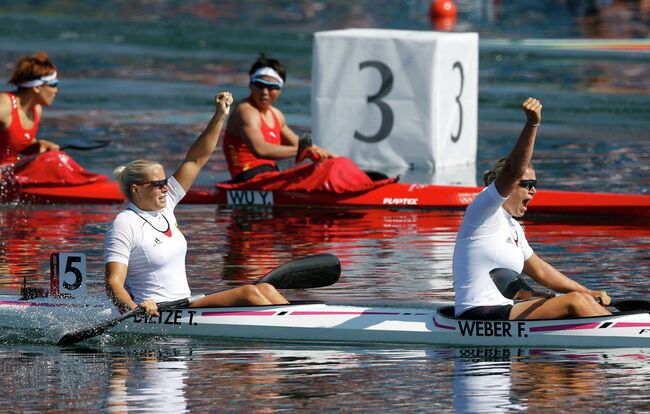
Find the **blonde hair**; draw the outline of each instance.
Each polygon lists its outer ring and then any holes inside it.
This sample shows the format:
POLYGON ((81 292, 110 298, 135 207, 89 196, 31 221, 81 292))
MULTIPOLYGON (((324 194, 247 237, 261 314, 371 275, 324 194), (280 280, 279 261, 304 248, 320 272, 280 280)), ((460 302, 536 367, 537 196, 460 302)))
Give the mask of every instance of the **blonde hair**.
POLYGON ((141 183, 147 180, 147 174, 152 168, 159 167, 163 168, 161 164, 155 161, 138 159, 130 162, 128 164, 117 167, 113 172, 114 176, 120 184, 120 188, 123 194, 131 201, 131 196, 130 189, 132 185, 141 183))
MULTIPOLYGON (((484 171, 483 176, 483 182, 486 187, 493 182, 499 175, 502 171, 505 165, 507 158, 503 157, 496 161, 492 168, 492 169, 484 171)), ((532 163, 529 163, 528 168, 534 170, 534 167, 532 163)))

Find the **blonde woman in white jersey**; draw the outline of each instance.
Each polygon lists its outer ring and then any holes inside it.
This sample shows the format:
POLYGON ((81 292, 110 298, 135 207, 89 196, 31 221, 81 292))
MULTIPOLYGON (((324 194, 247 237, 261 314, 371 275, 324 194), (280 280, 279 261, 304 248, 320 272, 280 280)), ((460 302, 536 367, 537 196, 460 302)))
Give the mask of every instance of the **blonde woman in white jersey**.
MULTIPOLYGON (((156 302, 177 300, 191 296, 185 270, 186 240, 177 226, 174 209, 187 192, 216 147, 224 121, 229 113, 233 99, 230 93, 222 92, 215 97, 216 111, 206 128, 191 146, 184 160, 171 177, 167 178, 162 166, 157 161, 137 160, 116 169, 115 174, 129 203, 126 209, 118 214, 105 238, 105 264, 107 293, 115 305, 123 311, 132 310, 139 306, 145 309, 151 315, 158 316, 156 302)), ((205 296, 193 302, 190 307, 286 304, 287 300, 270 284, 244 286, 205 296)))
POLYGON ((493 168, 483 176, 486 187, 468 207, 457 237, 453 260, 453 269, 455 296, 455 313, 457 317, 488 320, 541 319, 606 315, 610 313, 593 298, 599 298, 605 306, 612 302, 605 291, 593 291, 569 278, 539 257, 528 244, 521 226, 513 217, 520 217, 525 214, 529 201, 536 195, 536 174, 531 162, 537 130, 541 120, 542 105, 537 99, 529 98, 522 104, 527 120, 515 146, 507 158, 498 161, 493 168), (507 268, 519 272, 524 271, 540 284, 564 295, 515 303, 503 296, 492 281, 489 272, 496 268, 507 268))

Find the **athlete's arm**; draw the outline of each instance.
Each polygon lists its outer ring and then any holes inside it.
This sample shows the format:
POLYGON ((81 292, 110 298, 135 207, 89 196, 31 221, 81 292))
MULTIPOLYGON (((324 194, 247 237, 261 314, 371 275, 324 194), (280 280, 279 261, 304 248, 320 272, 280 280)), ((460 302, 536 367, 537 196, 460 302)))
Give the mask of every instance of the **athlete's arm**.
POLYGON ((229 113, 233 98, 229 92, 221 92, 215 97, 216 111, 205 129, 194 142, 188 151, 186 157, 173 175, 186 192, 191 186, 203 167, 207 162, 214 151, 218 142, 221 130, 226 117, 229 113))
POLYGON ((241 105, 238 109, 238 114, 241 119, 241 137, 256 157, 261 159, 280 160, 295 156, 297 149, 297 136, 294 144, 284 142, 284 136, 281 136, 281 144, 273 144, 266 141, 261 131, 261 123, 259 111, 251 105, 241 105))
POLYGON ((5 129, 10 125, 11 121, 11 100, 7 94, 0 94, 0 129, 5 129))
POLYGON ((134 310, 139 306, 144 308, 150 316, 158 316, 157 306, 154 301, 146 300, 142 301, 139 305, 134 302, 128 292, 124 287, 127 274, 128 266, 122 263, 116 262, 108 262, 105 267, 105 276, 106 290, 107 294, 115 306, 122 311, 134 310))
POLYGON ((38 152, 41 153, 49 151, 57 151, 61 148, 60 147, 59 145, 53 142, 46 140, 42 139, 35 140, 35 141, 38 145, 38 152))
POLYGON ((529 98, 522 105, 527 120, 513 149, 508 156, 503 169, 495 181, 496 190, 504 197, 509 196, 518 184, 518 182, 525 173, 528 168, 532 157, 538 126, 541 121, 541 115, 542 105, 537 99, 529 98))
MULTIPOLYGON (((281 131, 282 142, 287 145, 295 146, 295 149, 297 152, 299 137, 287 124, 283 114, 278 111, 278 118, 281 122, 282 126, 281 131)), ((310 147, 311 151, 311 155, 307 156, 315 162, 323 161, 327 159, 337 157, 337 155, 331 152, 316 145, 313 145, 310 147)))
POLYGON ((121 310, 133 310, 138 307, 124 287, 127 274, 128 266, 122 263, 116 262, 110 262, 105 265, 105 275, 106 291, 108 296, 116 307, 121 310))
MULTIPOLYGON (((36 136, 33 143, 37 145, 38 153, 43 153, 49 151, 59 151, 61 147, 57 144, 48 140, 42 139, 36 139, 36 136)), ((36 105, 35 108, 39 119, 42 119, 42 105, 36 105)))
POLYGON ((330 158, 337 158, 335 157, 339 156, 332 152, 317 146, 318 145, 312 145, 311 150, 311 152, 313 155, 309 157, 315 162, 320 162, 330 158))
POLYGON ((537 283, 555 291, 562 293, 568 293, 574 291, 584 292, 601 299, 602 303, 606 305, 610 303, 611 299, 605 291, 593 291, 568 277, 538 256, 535 252, 524 264, 524 272, 533 278, 537 283))
MULTIPOLYGON (((22 154, 26 154, 43 153, 49 151, 58 151, 61 147, 57 144, 48 140, 42 139, 37 139, 35 136, 31 144, 22 154)), ((42 119, 42 105, 36 105, 35 110, 39 119, 42 119)))
POLYGON ((277 117, 280 122, 281 126, 281 142, 285 145, 289 145, 294 147, 297 149, 299 138, 298 134, 296 134, 288 124, 285 119, 284 114, 280 111, 275 112, 277 117))

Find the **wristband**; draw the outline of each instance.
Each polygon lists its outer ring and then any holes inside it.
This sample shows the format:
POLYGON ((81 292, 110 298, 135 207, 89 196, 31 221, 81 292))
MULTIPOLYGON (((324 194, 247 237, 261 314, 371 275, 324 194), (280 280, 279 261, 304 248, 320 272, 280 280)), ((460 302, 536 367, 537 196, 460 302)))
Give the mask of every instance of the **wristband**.
POLYGON ((528 120, 527 119, 526 123, 531 126, 533 127, 537 127, 539 126, 541 122, 535 123, 533 123, 528 120))

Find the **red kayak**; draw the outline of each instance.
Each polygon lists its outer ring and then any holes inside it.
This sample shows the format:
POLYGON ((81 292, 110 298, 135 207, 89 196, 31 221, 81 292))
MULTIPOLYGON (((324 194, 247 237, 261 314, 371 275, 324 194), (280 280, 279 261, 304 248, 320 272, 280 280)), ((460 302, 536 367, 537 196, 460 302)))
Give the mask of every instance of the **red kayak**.
MULTIPOLYGON (((217 204, 240 205, 316 206, 353 206, 395 208, 427 208, 464 209, 482 189, 481 187, 464 187, 421 184, 391 183, 363 193, 341 194, 309 192, 254 191, 248 190, 217 190, 216 196, 217 204)), ((597 215, 639 217, 650 217, 650 196, 638 195, 558 191, 554 190, 539 190, 528 206, 528 212, 539 213, 597 215)))
MULTIPOLYGON (((16 202, 34 204, 115 204, 124 202, 125 198, 121 192, 118 183, 113 181, 100 182, 75 186, 37 186, 23 187, 16 190, 0 194, 1 203, 16 202)), ((218 204, 214 187, 193 187, 183 200, 184 204, 218 204)))
MULTIPOLYGON (((182 201, 186 204, 255 205, 341 207, 362 207, 393 208, 464 209, 483 188, 477 187, 465 187, 422 184, 392 183, 364 192, 341 194, 325 192, 300 192, 245 190, 225 190, 212 187, 194 187, 182 201)), ((534 213, 593 215, 627 217, 650 217, 650 196, 646 195, 576 192, 549 190, 538 190, 537 194, 528 207, 528 211, 534 213)), ((17 200, 37 204, 103 204, 120 203, 124 200, 117 183, 110 181, 78 186, 58 187, 32 187, 19 189, 18 196, 4 194, 3 202, 17 200)))

